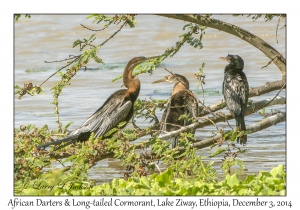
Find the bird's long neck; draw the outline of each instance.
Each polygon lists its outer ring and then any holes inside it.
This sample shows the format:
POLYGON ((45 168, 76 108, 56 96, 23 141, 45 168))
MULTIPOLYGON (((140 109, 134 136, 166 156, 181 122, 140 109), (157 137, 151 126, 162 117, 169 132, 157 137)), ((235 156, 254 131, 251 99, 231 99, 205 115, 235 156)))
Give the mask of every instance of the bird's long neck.
POLYGON ((173 96, 175 94, 182 90, 188 90, 189 88, 189 83, 185 83, 177 82, 174 86, 172 93, 173 96))
POLYGON ((140 82, 138 78, 139 77, 133 76, 132 77, 132 73, 136 65, 130 65, 130 62, 126 67, 123 74, 123 82, 126 88, 127 86, 128 90, 127 91, 129 95, 133 100, 136 100, 139 94, 140 88, 140 82))

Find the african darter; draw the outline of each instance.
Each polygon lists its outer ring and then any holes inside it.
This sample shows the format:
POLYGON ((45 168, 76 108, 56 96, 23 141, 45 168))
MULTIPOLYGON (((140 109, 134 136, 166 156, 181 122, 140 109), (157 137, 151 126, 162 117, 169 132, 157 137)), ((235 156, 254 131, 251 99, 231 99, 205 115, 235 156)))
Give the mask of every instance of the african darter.
MULTIPOLYGON (((177 74, 173 74, 166 76, 162 79, 151 83, 152 83, 166 82, 164 81, 171 82, 176 82, 173 88, 172 94, 170 99, 166 105, 167 107, 163 114, 161 121, 161 130, 169 132, 180 129, 181 127, 186 126, 192 124, 194 120, 198 118, 198 100, 194 93, 189 90, 189 82, 184 76, 177 74), (179 119, 181 115, 187 115, 189 118, 193 118, 193 120, 184 118, 179 119)), ((178 144, 178 140, 179 136, 176 136, 171 139, 172 143, 172 148, 175 148, 178 144)))
POLYGON ((123 77, 123 83, 127 89, 121 89, 112 94, 98 110, 92 115, 78 128, 74 130, 65 138, 38 146, 37 148, 44 148, 50 145, 58 145, 64 142, 64 144, 55 148, 54 150, 57 150, 71 144, 77 142, 87 141, 93 131, 94 133, 94 138, 105 135, 109 131, 120 123, 125 121, 127 123, 122 126, 124 127, 132 117, 134 104, 139 94, 140 88, 140 82, 138 77, 131 75, 135 67, 143 62, 151 59, 156 57, 136 57, 130 60, 126 66, 124 70, 123 77))

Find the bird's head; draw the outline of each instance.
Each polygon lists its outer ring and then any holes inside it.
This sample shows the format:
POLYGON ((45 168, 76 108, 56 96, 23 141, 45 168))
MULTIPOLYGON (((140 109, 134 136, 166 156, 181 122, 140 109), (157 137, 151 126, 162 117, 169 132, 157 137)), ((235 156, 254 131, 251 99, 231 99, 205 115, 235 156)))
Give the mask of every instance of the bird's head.
POLYGON ((243 70, 244 66, 244 62, 242 58, 238 55, 231 55, 229 53, 227 57, 220 57, 221 60, 225 60, 225 61, 229 62, 229 65, 237 69, 239 69, 243 70))
POLYGON ((187 89, 189 89, 189 83, 187 79, 183 76, 179 74, 170 74, 159 80, 152 82, 152 84, 163 82, 174 82, 183 84, 186 88, 187 89))
POLYGON ((150 57, 138 56, 140 57, 135 57, 131 59, 128 63, 126 68, 132 69, 132 70, 138 65, 144 62, 158 57, 159 56, 154 56, 150 57))
POLYGON ((144 62, 148 60, 153 59, 159 56, 148 57, 140 56, 139 57, 135 57, 130 60, 126 66, 124 71, 123 74, 123 82, 125 86, 125 87, 129 88, 132 86, 140 86, 138 78, 134 76, 132 76, 132 73, 135 67, 144 62))

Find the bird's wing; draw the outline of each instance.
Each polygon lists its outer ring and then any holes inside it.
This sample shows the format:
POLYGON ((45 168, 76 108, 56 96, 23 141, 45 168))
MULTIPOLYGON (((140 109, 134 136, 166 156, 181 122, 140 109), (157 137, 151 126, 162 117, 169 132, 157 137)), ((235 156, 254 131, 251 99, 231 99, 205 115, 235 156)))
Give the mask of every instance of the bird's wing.
POLYGON ((247 106, 249 94, 249 85, 247 81, 246 75, 245 75, 243 71, 241 75, 241 76, 243 80, 244 81, 245 81, 241 87, 240 86, 241 97, 240 95, 242 102, 242 115, 244 116, 246 113, 247 106))
POLYGON ((197 119, 198 117, 198 103, 196 95, 192 92, 190 91, 189 93, 190 97, 188 99, 187 103, 187 107, 188 111, 193 119, 197 119))
POLYGON ((161 123, 160 127, 160 131, 166 131, 166 125, 167 121, 166 123, 170 110, 171 102, 171 100, 169 100, 166 105, 166 108, 163 113, 160 123, 161 123))
POLYGON ((96 123, 94 127, 97 128, 95 135, 97 137, 103 135, 110 130, 115 127, 121 122, 125 121, 125 120, 133 105, 131 101, 129 100, 125 102, 125 103, 118 107, 119 106, 112 106, 112 111, 106 115, 105 119, 103 118, 101 122, 101 125, 100 123, 96 123))
POLYGON ((247 81, 247 80, 244 74, 238 74, 240 75, 235 75, 234 77, 229 76, 225 77, 225 80, 223 84, 223 92, 226 103, 229 110, 235 115, 246 114, 243 112, 245 112, 247 105, 249 91, 249 87, 247 81))
POLYGON ((124 99, 124 97, 119 97, 121 96, 120 94, 116 95, 114 94, 104 103, 102 107, 101 107, 92 115, 77 129, 73 131, 70 135, 74 135, 85 132, 95 132, 95 137, 97 137, 104 134, 119 123, 123 121, 124 121, 132 106, 132 102, 128 99, 124 99))

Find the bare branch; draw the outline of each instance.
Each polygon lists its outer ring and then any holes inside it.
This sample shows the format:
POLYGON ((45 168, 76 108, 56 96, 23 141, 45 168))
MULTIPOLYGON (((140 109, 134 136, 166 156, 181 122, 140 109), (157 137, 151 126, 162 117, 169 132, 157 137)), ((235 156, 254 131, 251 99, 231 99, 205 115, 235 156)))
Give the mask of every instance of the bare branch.
POLYGON ((280 23, 281 15, 280 15, 278 19, 278 21, 276 29, 276 39, 278 45, 278 36, 277 35, 279 23, 280 23))
MULTIPOLYGON (((277 114, 262 120, 262 121, 259 122, 246 127, 246 130, 251 132, 254 133, 274 125, 284 121, 286 121, 286 113, 284 112, 280 112, 282 113, 277 113, 277 114)), ((198 141, 192 145, 195 148, 200 149, 205 148, 217 143, 222 137, 222 134, 219 133, 214 136, 210 138, 198 141)), ((183 147, 179 147, 178 150, 181 153, 185 151, 185 148, 183 147)), ((152 154, 146 154, 145 157, 146 158, 148 159, 151 158, 152 154)))
POLYGON ((69 55, 69 58, 57 61, 45 61, 45 63, 53 63, 66 61, 74 59, 75 57, 79 57, 80 56, 69 55))
POLYGON ((110 24, 109 24, 103 28, 102 29, 94 30, 96 29, 91 29, 87 27, 82 24, 80 24, 82 27, 91 31, 98 32, 104 30, 109 27, 110 24))
MULTIPOLYGON (((256 88, 251 88, 249 91, 249 97, 259 96, 273 91, 282 89, 286 88, 286 80, 285 79, 281 80, 272 82, 268 82, 264 85, 260 86, 256 88)), ((226 105, 223 99, 220 101, 207 107, 211 112, 214 112, 223 109, 226 105)), ((199 116, 204 116, 211 113, 201 107, 199 107, 199 116)))
POLYGON ((127 21, 124 21, 124 22, 119 29, 106 40, 101 44, 98 46, 102 46, 111 39, 118 33, 120 32, 122 28, 126 25, 127 21))
MULTIPOLYGON (((169 134, 162 135, 158 138, 163 139, 168 139, 172 137, 176 136, 182 132, 189 132, 198 128, 201 128, 207 126, 212 125, 212 121, 216 123, 219 122, 223 122, 226 120, 228 120, 233 119, 233 118, 230 112, 226 114, 225 115, 225 116, 220 115, 216 115, 216 117, 211 117, 209 120, 207 119, 200 122, 196 122, 192 124, 178 130, 167 133, 169 134)), ((270 103, 269 102, 273 99, 267 99, 253 104, 247 107, 247 110, 246 115, 247 115, 251 114, 264 107, 268 104, 268 106, 272 106, 276 104, 286 104, 286 98, 284 97, 277 97, 277 98, 270 103)))
POLYGON ((278 92, 268 104, 266 104, 266 106, 270 103, 278 96, 281 91, 286 85, 286 82, 278 92))
POLYGON ((75 62, 80 58, 81 54, 77 56, 72 57, 74 58, 75 58, 75 59, 66 65, 62 67, 55 72, 51 75, 39 85, 41 86, 52 77, 58 72, 74 63, 75 62))
MULTIPOLYGON (((277 113, 277 114, 267 118, 255 124, 249 125, 251 126, 246 126, 246 131, 251 131, 251 133, 254 133, 284 121, 286 121, 286 113, 284 112, 280 112, 282 113, 277 113)), ((192 145, 198 149, 204 148, 209 146, 217 142, 218 139, 222 138, 222 134, 218 134, 208 139, 202 140, 195 143, 192 145)), ((179 151, 183 151, 186 149, 182 148, 179 148, 179 151)))
MULTIPOLYGON (((218 115, 217 117, 208 119, 201 122, 198 122, 182 128, 176 131, 170 132, 167 134, 161 136, 160 139, 168 139, 174 136, 179 134, 181 132, 187 132, 197 128, 203 127, 209 125, 213 124, 212 123, 211 121, 215 122, 220 122, 225 120, 225 118, 230 119, 232 119, 232 115, 229 113, 227 113, 226 116, 220 116, 218 115)), ((286 104, 286 98, 284 97, 278 97, 270 103, 271 99, 262 100, 262 101, 255 103, 254 103, 247 108, 247 115, 257 111, 266 105, 271 106, 279 104, 286 104)), ((74 151, 72 152, 59 152, 49 153, 50 157, 58 159, 66 158, 72 155, 74 155, 74 151)), ((198 143, 200 144, 199 148, 205 148, 204 144, 209 146, 221 138, 217 136, 218 134, 217 135, 213 137, 208 139, 207 141, 205 140, 199 142, 198 141, 196 146, 198 149, 198 143)), ((111 158, 115 156, 113 152, 102 155, 97 158, 96 162, 107 158, 111 158)), ((134 144, 135 148, 135 149, 139 149, 143 148, 145 144, 149 142, 148 139, 147 141, 140 143, 134 144)), ((146 132, 142 132, 139 136, 140 137, 146 135, 146 132)), ((265 122, 266 119, 265 119, 261 122, 265 122)), ((280 112, 276 115, 281 114, 280 112)), ((137 139, 133 139, 132 141, 136 140, 137 139)), ((247 125, 247 131, 248 129, 249 125, 248 127, 247 125)), ((266 118, 269 119, 271 118, 266 118)))

